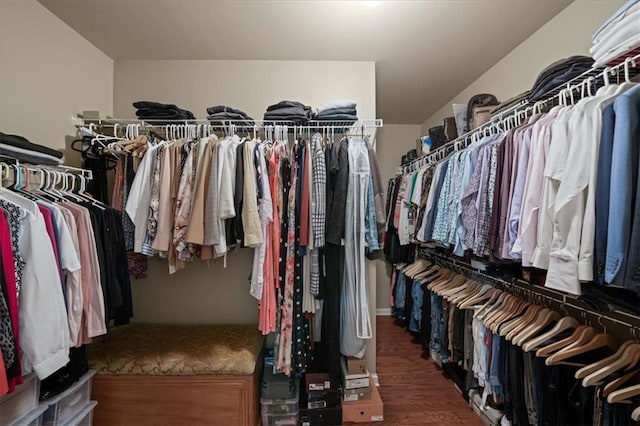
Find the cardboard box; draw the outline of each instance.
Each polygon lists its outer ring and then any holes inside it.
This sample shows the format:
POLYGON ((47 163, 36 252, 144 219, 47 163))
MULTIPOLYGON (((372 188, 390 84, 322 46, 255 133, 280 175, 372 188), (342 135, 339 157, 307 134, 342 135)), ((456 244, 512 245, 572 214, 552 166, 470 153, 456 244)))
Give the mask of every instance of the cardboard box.
POLYGON ((357 401, 365 399, 370 399, 372 391, 371 386, 365 388, 345 389, 343 393, 343 401, 348 402, 357 401))
POLYGON ((343 388, 346 389, 364 388, 369 386, 369 376, 368 372, 364 373, 352 374, 347 373, 347 364, 345 358, 342 358, 341 361, 343 384, 343 388))
POLYGON ((354 374, 367 374, 367 362, 365 358, 361 359, 356 358, 352 357, 347 357, 345 358, 347 369, 347 374, 351 375, 354 374))
POLYGON ((357 423, 380 422, 384 421, 383 408, 383 404, 377 387, 371 381, 371 398, 366 400, 362 400, 350 402, 343 402, 342 410, 343 416, 342 418, 344 423, 357 423))

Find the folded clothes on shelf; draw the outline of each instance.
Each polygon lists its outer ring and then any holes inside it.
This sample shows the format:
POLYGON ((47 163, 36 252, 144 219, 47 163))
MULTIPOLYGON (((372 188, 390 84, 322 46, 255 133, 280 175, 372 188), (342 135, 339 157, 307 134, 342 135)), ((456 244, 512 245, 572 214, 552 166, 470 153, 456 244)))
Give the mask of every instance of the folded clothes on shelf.
POLYGON ((164 121, 169 122, 175 120, 192 120, 196 118, 191 111, 179 108, 174 104, 165 104, 149 101, 138 101, 133 103, 133 105, 136 109, 136 115, 139 119, 146 120, 153 120, 159 122, 164 121))
POLYGON ((0 132, 0 155, 17 159, 19 161, 35 164, 52 165, 59 165, 64 162, 63 153, 57 150, 37 144, 33 143, 21 136, 15 135, 11 135, 0 132))
POLYGON ((584 56, 573 56, 554 62, 541 71, 533 85, 528 98, 529 102, 535 102, 545 98, 548 92, 553 89, 566 83, 576 77, 591 69, 594 62, 592 58, 584 56))
POLYGON ((264 115, 264 121, 288 121, 296 123, 307 123, 312 117, 312 108, 299 102, 293 101, 281 101, 279 103, 269 106, 264 115))

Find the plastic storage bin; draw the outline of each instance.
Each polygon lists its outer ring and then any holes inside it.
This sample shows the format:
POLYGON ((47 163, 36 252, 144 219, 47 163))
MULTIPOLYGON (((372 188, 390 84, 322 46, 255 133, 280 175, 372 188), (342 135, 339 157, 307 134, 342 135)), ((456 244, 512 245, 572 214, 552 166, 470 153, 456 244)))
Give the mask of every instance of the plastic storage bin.
POLYGON ((287 415, 293 413, 297 413, 299 408, 299 398, 296 394, 296 398, 286 399, 268 399, 262 398, 260 399, 261 407, 261 412, 263 416, 272 414, 277 415, 287 415))
POLYGON ((94 410, 97 405, 97 401, 90 401, 78 414, 73 417, 67 422, 64 423, 64 426, 92 426, 92 422, 94 410))
POLYGON ((298 413, 292 413, 283 415, 273 414, 262 414, 262 426, 298 426, 298 413))
POLYGON ((0 425, 10 424, 14 421, 21 418, 38 407, 40 382, 33 373, 24 377, 22 385, 17 386, 13 392, 0 398, 0 425))
POLYGON ((44 402, 49 406, 44 415, 43 425, 56 425, 63 424, 79 413, 90 401, 91 395, 91 391, 92 379, 96 371, 90 370, 68 389, 59 395, 44 402))
POLYGON ((39 406, 22 417, 19 418, 12 422, 8 423, 8 426, 41 426, 43 422, 43 417, 44 413, 48 407, 42 405, 39 406))

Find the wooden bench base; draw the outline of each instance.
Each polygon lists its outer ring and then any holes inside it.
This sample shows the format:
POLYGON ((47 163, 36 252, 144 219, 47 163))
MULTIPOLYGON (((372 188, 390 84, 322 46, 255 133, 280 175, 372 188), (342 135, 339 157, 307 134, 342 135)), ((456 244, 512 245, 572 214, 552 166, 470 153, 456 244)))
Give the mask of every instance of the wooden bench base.
POLYGON ((191 425, 258 426, 260 422, 259 402, 261 370, 257 365, 253 376, 166 376, 96 375, 93 381, 92 399, 98 401, 93 420, 96 426, 107 425, 154 425, 191 425))

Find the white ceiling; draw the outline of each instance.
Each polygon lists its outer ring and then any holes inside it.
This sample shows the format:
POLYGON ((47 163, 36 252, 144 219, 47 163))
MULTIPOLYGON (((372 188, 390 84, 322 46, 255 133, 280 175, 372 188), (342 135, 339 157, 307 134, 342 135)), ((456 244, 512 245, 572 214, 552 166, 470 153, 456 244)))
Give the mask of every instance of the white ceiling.
POLYGON ((390 1, 375 2, 357 1, 291 1, 121 0, 37 0, 113 59, 231 59, 376 61, 378 116, 390 123, 418 125, 568 5, 573 0, 524 0, 390 1))

